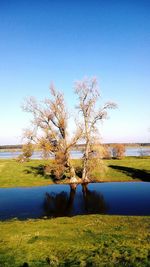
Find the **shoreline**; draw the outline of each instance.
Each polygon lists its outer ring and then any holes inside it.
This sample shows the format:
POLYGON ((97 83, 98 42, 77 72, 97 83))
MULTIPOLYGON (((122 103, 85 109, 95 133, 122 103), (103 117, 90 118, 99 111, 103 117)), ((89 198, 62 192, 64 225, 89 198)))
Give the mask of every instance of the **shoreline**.
POLYGON ((78 185, 92 184, 94 183, 98 184, 111 183, 150 183, 147 181, 136 180, 132 181, 131 180, 127 181, 129 180, 123 181, 113 181, 109 180, 107 181, 91 181, 87 182, 71 183, 67 182, 63 183, 53 183, 42 185, 43 184, 39 185, 31 185, 17 186, 14 187, 12 186, 7 187, 9 186, 0 187, 0 189, 8 189, 12 188, 16 189, 23 188, 27 188, 40 187, 44 187, 56 185, 63 185, 74 186, 74 184, 77 188, 78 185))
MULTIPOLYGON (((21 163, 14 159, 0 159, 0 188, 25 187, 30 187, 47 185, 56 184, 71 184, 69 179, 67 177, 62 180, 57 180, 51 175, 49 171, 46 171, 45 167, 49 165, 52 169, 54 160, 35 160, 33 159, 27 162, 21 163)), ((94 183, 94 182, 98 183, 131 182, 139 182, 141 181, 150 182, 150 156, 148 157, 125 157, 122 159, 111 159, 103 161, 106 167, 104 170, 105 171, 94 168, 91 174, 91 178, 88 182, 94 183)), ((81 169, 81 160, 75 159, 71 161, 73 165, 76 170, 80 167, 81 169)), ((77 172, 76 173, 77 181, 71 181, 73 182, 77 182, 77 184, 83 183, 77 172)))

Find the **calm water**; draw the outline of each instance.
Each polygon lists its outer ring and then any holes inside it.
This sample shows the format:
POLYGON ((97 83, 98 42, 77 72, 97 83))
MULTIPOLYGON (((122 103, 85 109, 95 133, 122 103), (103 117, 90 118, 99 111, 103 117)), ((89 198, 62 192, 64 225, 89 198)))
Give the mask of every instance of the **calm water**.
POLYGON ((50 217, 72 216, 86 214, 102 214, 125 215, 150 215, 150 183, 145 182, 121 183, 117 182, 115 183, 92 183, 84 186, 78 185, 75 191, 68 185, 52 185, 39 187, 25 188, 16 188, 0 189, 0 219, 3 220, 11 219, 16 217, 20 219, 50 217))
MULTIPOLYGON (((17 152, 0 152, 0 159, 7 159, 16 158, 22 153, 19 151, 15 151, 17 152)), ((80 151, 71 151, 71 157, 74 158, 81 158, 82 156, 82 152, 80 151)), ((42 158, 42 153, 39 151, 35 151, 37 152, 34 152, 31 158, 34 159, 38 159, 42 158)), ((53 158, 52 155, 51 158, 53 158)))
MULTIPOLYGON (((145 147, 141 149, 137 147, 138 148, 129 148, 131 147, 127 148, 126 149, 125 155, 128 156, 139 156, 150 155, 150 150, 149 148, 145 148, 145 147)), ((19 151, 15 152, 0 152, 0 159, 7 159, 19 157, 18 156, 22 153, 19 151)), ((81 151, 77 151, 73 150, 75 151, 71 151, 71 158, 78 159, 76 158, 81 158, 83 154, 82 153, 81 151)), ((42 158, 42 155, 40 151, 35 151, 37 152, 34 152, 31 158, 34 159, 38 159, 42 158)))

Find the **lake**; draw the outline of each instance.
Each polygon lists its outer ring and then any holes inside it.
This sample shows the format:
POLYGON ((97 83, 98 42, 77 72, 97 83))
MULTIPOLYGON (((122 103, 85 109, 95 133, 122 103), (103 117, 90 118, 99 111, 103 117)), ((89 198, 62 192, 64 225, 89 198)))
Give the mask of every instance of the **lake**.
POLYGON ((116 182, 112 183, 93 183, 77 186, 76 190, 72 189, 69 185, 54 185, 25 188, 0 188, 0 220, 6 220, 16 218, 25 220, 31 218, 47 218, 88 214, 100 214, 123 215, 150 215, 150 183, 146 182, 116 182))
MULTIPOLYGON (((17 158, 21 153, 21 151, 3 151, 1 152, 0 150, 0 159, 8 159, 17 158)), ((81 158, 82 156, 82 152, 80 151, 71 151, 71 158, 78 159, 76 158, 81 158)), ((42 158, 42 154, 41 151, 35 151, 32 156, 31 158, 34 159, 40 159, 42 158)), ((53 158, 52 156, 49 158, 53 158)))
MULTIPOLYGON (((143 148, 135 147, 127 147, 125 152, 125 156, 139 156, 150 155, 150 148, 142 147, 143 148)), ((18 157, 21 153, 20 151, 13 152, 7 152, 3 151, 5 152, 0 152, 0 159, 9 159, 18 157)), ((81 158, 83 155, 84 154, 80 151, 75 150, 71 151, 71 158, 76 159, 81 158)), ((42 153, 39 151, 35 151, 32 156, 31 158, 34 159, 41 159, 42 157, 42 153)))

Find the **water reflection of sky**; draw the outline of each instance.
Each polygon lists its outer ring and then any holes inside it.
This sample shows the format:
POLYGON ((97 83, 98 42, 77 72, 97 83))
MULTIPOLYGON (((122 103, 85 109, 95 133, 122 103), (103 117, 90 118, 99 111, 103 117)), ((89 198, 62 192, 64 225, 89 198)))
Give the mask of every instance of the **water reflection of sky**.
MULTIPOLYGON (((126 149, 125 155, 128 156, 135 156, 146 155, 150 155, 150 149, 149 149, 145 147, 141 148, 143 149, 136 147, 138 148, 129 147, 127 148, 126 149)), ((0 152, 0 158, 7 159, 11 158, 15 158, 19 156, 21 152, 17 151, 15 152, 0 152)), ((81 158, 83 154, 81 153, 83 152, 74 150, 72 151, 71 152, 71 158, 76 159, 81 158)), ((35 151, 32 156, 32 159, 38 159, 42 158, 42 153, 39 151, 35 151)), ((51 156, 50 156, 51 158, 53 157, 51 156)))
POLYGON ((54 185, 37 187, 27 188, 16 188, 0 189, 0 219, 2 220, 14 218, 16 217, 20 219, 48 217, 70 216, 82 214, 99 214, 134 215, 150 215, 150 183, 146 182, 138 182, 130 183, 124 182, 126 183, 95 183, 84 186, 78 185, 75 191, 68 185, 54 185))

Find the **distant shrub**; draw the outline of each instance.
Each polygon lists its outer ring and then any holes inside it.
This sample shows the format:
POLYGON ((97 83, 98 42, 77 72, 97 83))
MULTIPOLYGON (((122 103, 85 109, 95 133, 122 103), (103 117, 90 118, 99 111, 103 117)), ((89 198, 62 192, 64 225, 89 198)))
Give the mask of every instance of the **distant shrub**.
POLYGON ((112 156, 110 147, 108 145, 104 145, 103 148, 103 159, 110 159, 112 156))
POLYGON ((125 145, 121 144, 117 144, 113 146, 112 150, 112 154, 113 158, 120 159, 124 157, 125 153, 125 145))
POLYGON ((23 155, 26 159, 28 159, 32 156, 33 152, 33 145, 30 143, 26 143, 28 144, 24 144, 22 149, 23 155))
POLYGON ((22 148, 22 154, 19 155, 17 159, 17 161, 22 162, 29 161, 30 157, 32 156, 34 148, 33 150, 33 144, 29 143, 25 144, 24 144, 22 148))

